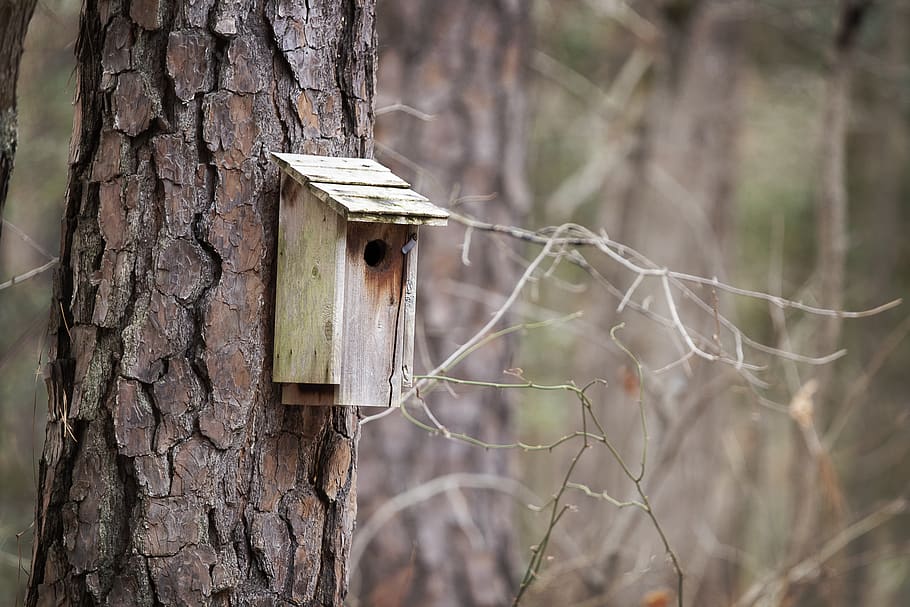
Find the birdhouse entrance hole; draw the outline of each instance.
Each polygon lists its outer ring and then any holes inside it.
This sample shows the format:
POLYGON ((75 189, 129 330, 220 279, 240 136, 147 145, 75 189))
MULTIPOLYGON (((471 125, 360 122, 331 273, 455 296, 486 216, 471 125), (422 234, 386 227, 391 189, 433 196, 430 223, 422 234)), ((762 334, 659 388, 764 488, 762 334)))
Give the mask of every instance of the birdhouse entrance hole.
POLYGON ((368 266, 373 267, 379 266, 385 258, 388 248, 388 246, 386 242, 380 239, 372 240, 367 243, 364 250, 364 260, 368 266))

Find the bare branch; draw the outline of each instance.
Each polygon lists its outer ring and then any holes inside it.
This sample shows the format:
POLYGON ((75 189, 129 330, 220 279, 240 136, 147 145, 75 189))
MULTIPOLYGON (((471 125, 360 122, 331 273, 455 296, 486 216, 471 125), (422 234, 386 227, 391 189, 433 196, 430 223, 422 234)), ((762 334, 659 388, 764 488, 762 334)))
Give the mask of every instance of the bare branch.
POLYGON ((14 277, 4 283, 0 283, 0 291, 11 287, 15 285, 28 280, 42 273, 55 267, 58 263, 58 258, 53 258, 52 260, 40 266, 22 274, 14 277))
POLYGON ((25 243, 47 259, 52 261, 56 257, 50 253, 36 241, 32 238, 23 230, 8 220, 3 218, 2 222, 5 226, 17 234, 23 241, 25 243))
POLYGON ((825 563, 854 541, 873 530, 907 509, 906 500, 899 499, 891 502, 842 530, 828 541, 815 553, 791 567, 775 572, 756 582, 734 603, 732 607, 747 607, 753 605, 765 594, 777 594, 782 586, 793 584, 817 576, 825 563))
MULTIPOLYGON (((468 351, 481 341, 501 319, 516 301, 520 293, 540 264, 549 254, 554 245, 558 240, 562 229, 557 229, 554 235, 527 268, 517 282, 510 295, 487 323, 470 339, 456 350, 444 361, 427 375, 434 376, 445 372, 468 351)), ((422 380, 401 397, 401 403, 405 402, 419 391, 426 394, 431 388, 427 380, 422 380)), ((396 407, 391 407, 385 412, 362 419, 359 423, 362 425, 374 420, 384 417, 394 411, 396 407)))
POLYGON ((416 118, 421 121, 428 122, 435 120, 436 116, 435 115, 422 112, 413 107, 399 102, 398 102, 378 108, 374 112, 377 117, 389 113, 396 112, 400 112, 416 118))

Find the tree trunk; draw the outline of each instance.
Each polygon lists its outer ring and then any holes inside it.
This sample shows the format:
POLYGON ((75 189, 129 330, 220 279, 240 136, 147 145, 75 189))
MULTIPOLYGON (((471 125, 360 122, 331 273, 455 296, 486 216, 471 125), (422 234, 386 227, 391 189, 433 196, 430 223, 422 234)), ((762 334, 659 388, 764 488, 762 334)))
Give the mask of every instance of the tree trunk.
MULTIPOLYGON (((660 27, 661 40, 652 83, 635 153, 630 157, 632 176, 618 196, 608 196, 604 205, 622 204, 622 224, 616 231, 619 239, 645 253, 657 263, 677 270, 724 279, 729 269, 727 253, 733 227, 734 192, 741 105, 739 89, 743 53, 741 17, 722 0, 651 2, 649 17, 660 27)), ((708 528, 718 537, 726 537, 732 515, 725 511, 730 489, 722 473, 719 438, 726 423, 724 409, 718 401, 718 376, 725 370, 696 358, 659 376, 650 372, 679 359, 686 349, 649 321, 626 315, 627 328, 621 336, 645 367, 645 404, 649 411, 650 454, 645 485, 656 512, 682 565, 690 591, 685 604, 702 604, 728 592, 722 568, 709 566, 711 555, 698 540, 699 527, 708 528)), ((623 574, 664 549, 642 513, 630 509, 611 513, 603 525, 606 539, 593 549, 600 560, 587 576, 591 593, 607 593, 620 604, 638 603, 644 588, 677 586, 671 566, 649 567, 637 584, 626 584, 623 574)), ((713 335, 715 321, 680 296, 675 299, 684 323, 704 335, 713 335)), ((638 414, 634 407, 618 407, 611 402, 604 413, 607 427, 632 427, 638 414)), ((636 300, 652 295, 656 310, 669 317, 659 282, 635 290, 636 300)), ((707 303, 714 301, 710 289, 696 290, 707 303)), ((602 313, 604 327, 619 322, 609 313, 602 313)), ((608 487, 623 487, 623 479, 617 473, 608 487)), ((641 443, 632 439, 629 453, 637 453, 641 443)), ((623 274, 619 284, 630 285, 632 277, 623 274)), ((624 354, 615 364, 629 366, 624 354)))
POLYGON ((357 427, 355 410, 348 408, 296 408, 279 405, 271 379, 271 336, 278 173, 268 159, 269 150, 356 156, 371 156, 375 56, 372 0, 244 3, 215 3, 210 0, 85 0, 77 45, 78 83, 70 172, 50 331, 49 418, 41 467, 29 605, 215 605, 341 604, 346 592, 347 560, 354 519, 357 427))
MULTIPOLYGON (((830 67, 822 113, 823 134, 820 144, 820 175, 815 204, 816 238, 816 276, 818 299, 826 307, 837 310, 844 308, 848 235, 847 150, 855 55, 861 29, 873 5, 872 0, 841 0, 837 12, 830 67)), ((846 525, 844 504, 839 479, 830 455, 816 436, 831 422, 840 388, 833 364, 814 369, 813 378, 817 383, 815 416, 792 431, 796 445, 790 465, 794 486, 792 501, 793 518, 789 540, 790 554, 799 559, 815 553, 821 545, 827 529, 841 529, 846 525)), ((812 603, 811 595, 816 593, 825 604, 842 605, 846 594, 842 578, 838 576, 821 584, 813 584, 811 588, 791 588, 788 598, 812 603)), ((821 320, 814 339, 816 352, 832 352, 838 347, 844 319, 832 317, 821 320)))
MULTIPOLYGON (((4 208, 13 166, 17 143, 17 85, 20 61, 23 49, 23 44, 29 23, 36 4, 36 0, 0 0, 0 217, 4 208)), ((2 223, 0 223, 0 235, 2 235, 2 223)))
MULTIPOLYGON (((528 206, 523 157, 526 128, 524 68, 529 39, 529 6, 523 2, 462 0, 450 2, 391 0, 384 3, 379 23, 382 46, 380 80, 381 107, 401 103, 433 116, 426 122, 405 111, 385 113, 377 123, 380 158, 411 178, 415 188, 439 203, 460 199, 459 210, 504 223, 521 223, 528 206)), ((501 492, 456 487, 408 507, 389 522, 364 550, 352 588, 364 605, 501 605, 508 602, 517 580, 517 563, 512 521, 513 498, 501 492)), ((431 369, 483 326, 517 278, 516 269, 484 235, 476 235, 466 255, 471 266, 462 265, 460 246, 466 236, 462 228, 454 225, 421 245, 421 267, 444 280, 421 281, 418 301, 420 307, 416 365, 431 369)), ((452 472, 483 474, 487 480, 512 475, 511 452, 487 450, 440 438, 431 439, 398 415, 364 426, 361 465, 364 473, 359 493, 361 521, 367 526, 378 507, 407 489, 452 472)), ((479 391, 453 396, 441 388, 428 397, 429 406, 446 426, 485 440, 508 441, 513 430, 511 411, 502 393, 479 391)), ((473 354, 451 373, 476 379, 499 380, 511 364, 512 344, 500 340, 473 354)))
MULTIPOLYGON (((852 88, 860 128, 851 129, 849 150, 851 183, 849 190, 852 200, 864 202, 850 204, 851 239, 858 245, 848 254, 850 271, 845 281, 853 296, 850 305, 879 298, 888 298, 908 282, 910 250, 903 246, 910 222, 905 197, 910 188, 910 179, 905 168, 910 164, 910 117, 900 100, 905 88, 901 79, 857 70, 852 88)), ((875 459, 881 445, 904 443, 904 427, 893 422, 904 412, 905 370, 910 364, 910 348, 896 348, 888 357, 888 364, 875 374, 875 381, 867 381, 861 395, 851 387, 843 407, 837 410, 835 428, 843 420, 850 420, 833 448, 843 450, 856 445, 856 452, 841 469, 852 512, 869 512, 878 507, 882 498, 893 494, 896 479, 910 479, 910 460, 905 457, 886 467, 887 474, 879 476, 874 471, 884 468, 875 459), (870 436, 869 428, 889 429, 884 438, 870 436)), ((910 6, 893 3, 879 7, 878 19, 886 24, 876 46, 864 50, 883 66, 900 66, 910 54, 910 6)), ((851 568, 843 582, 846 592, 842 603, 850 605, 867 605, 899 603, 898 597, 910 596, 910 579, 904 574, 902 586, 886 591, 878 581, 878 574, 887 564, 851 568)), ((884 344, 893 342, 898 318, 886 317, 873 325, 845 326, 844 344, 853 357, 865 362, 879 358, 884 344)), ((885 551, 897 537, 910 537, 909 525, 905 521, 875 536, 860 538, 849 546, 846 559, 857 559, 877 549, 885 551)), ((875 363, 866 363, 867 369, 875 363)))

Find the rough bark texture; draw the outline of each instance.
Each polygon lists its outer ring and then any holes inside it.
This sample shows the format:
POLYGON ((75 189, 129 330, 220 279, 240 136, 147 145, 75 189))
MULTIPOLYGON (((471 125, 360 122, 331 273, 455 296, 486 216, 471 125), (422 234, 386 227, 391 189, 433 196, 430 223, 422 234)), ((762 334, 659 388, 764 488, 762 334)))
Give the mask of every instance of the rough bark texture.
MULTIPOLYGON (((20 61, 23 49, 23 44, 29 23, 36 4, 36 0, 0 0, 0 216, 4 208, 13 166, 17 143, 17 85, 20 61)), ((0 223, 0 235, 2 235, 2 223, 0 223)))
POLYGON ((48 372, 49 420, 41 465, 33 563, 27 605, 214 605, 341 604, 346 591, 346 564, 355 512, 357 418, 351 408, 297 408, 278 405, 271 377, 271 335, 278 172, 267 158, 268 150, 359 156, 371 155, 374 77, 374 10, 372 0, 246 3, 209 0, 86 0, 77 44, 78 88, 60 266, 55 283, 48 372))
MULTIPOLYGON (((378 157, 411 180, 417 190, 443 206, 453 198, 496 195, 493 200, 468 202, 458 208, 502 223, 521 223, 529 204, 522 157, 526 130, 523 85, 529 30, 528 2, 461 0, 442 3, 431 0, 389 0, 380 4, 380 107, 400 102, 434 116, 428 123, 402 111, 384 114, 377 123, 378 157)), ((381 529, 353 570, 352 590, 364 605, 502 605, 508 602, 517 580, 516 556, 512 523, 513 498, 491 490, 467 490, 443 493, 408 508, 381 529)), ((434 231, 421 243, 415 367, 427 371, 469 338, 487 320, 517 277, 515 269, 484 235, 475 236, 469 252, 471 266, 462 265, 459 248, 465 232, 452 224, 445 230, 434 231)), ((361 450, 360 521, 366 525, 378 507, 400 492, 447 473, 466 471, 511 476, 510 453, 489 451, 440 438, 430 438, 397 415, 365 426, 361 450)), ((512 416, 502 393, 479 391, 452 396, 440 389, 427 398, 430 405, 446 426, 488 440, 505 440, 512 431, 512 416)), ((502 371, 510 366, 511 344, 499 341, 472 355, 452 374, 479 379, 502 380, 502 371)))

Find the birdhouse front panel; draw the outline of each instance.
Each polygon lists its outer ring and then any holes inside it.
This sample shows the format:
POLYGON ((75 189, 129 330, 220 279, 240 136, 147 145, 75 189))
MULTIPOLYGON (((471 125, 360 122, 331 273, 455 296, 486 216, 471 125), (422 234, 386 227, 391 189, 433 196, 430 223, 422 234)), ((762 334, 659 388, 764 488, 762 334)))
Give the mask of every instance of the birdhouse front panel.
POLYGON ((282 401, 288 404, 321 404, 398 406, 402 385, 411 386, 416 299, 418 225, 445 225, 448 213, 429 202, 386 168, 372 160, 281 154, 272 155, 283 171, 279 214, 274 367, 273 380, 282 384, 282 401))
POLYGON ((345 347, 342 356, 339 404, 384 403, 390 405, 397 403, 400 396, 401 373, 398 369, 401 359, 399 330, 405 324, 404 293, 406 256, 400 252, 409 239, 413 229, 406 225, 375 223, 349 223, 347 237, 346 282, 343 323, 345 347))

